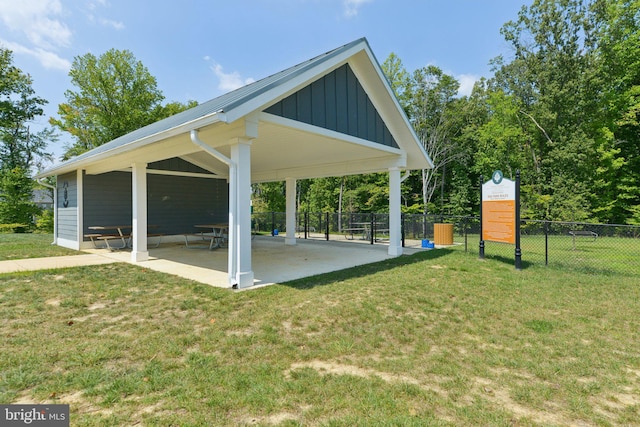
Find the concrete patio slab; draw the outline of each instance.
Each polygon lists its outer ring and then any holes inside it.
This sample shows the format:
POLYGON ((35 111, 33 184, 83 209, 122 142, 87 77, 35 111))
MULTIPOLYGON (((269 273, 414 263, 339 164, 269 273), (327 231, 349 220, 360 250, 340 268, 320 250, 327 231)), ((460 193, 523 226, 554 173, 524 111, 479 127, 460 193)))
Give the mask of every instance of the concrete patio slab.
MULTIPOLYGON (((327 241, 316 239, 298 239, 296 245, 285 245, 283 236, 256 236, 252 241, 252 265, 255 279, 254 286, 247 289, 279 283, 381 261, 391 258, 387 253, 388 247, 384 244, 369 245, 367 241, 357 240, 341 240, 327 241)), ((150 249, 148 261, 132 264, 145 268, 178 276, 216 287, 229 288, 229 283, 227 270, 228 250, 224 248, 214 250, 185 248, 184 243, 165 243, 159 247, 150 249)), ((105 249, 91 249, 89 254, 55 257, 0 261, 0 273, 4 273, 105 264, 119 262, 132 263, 130 250, 111 252, 105 249)), ((423 250, 414 242, 408 242, 408 246, 403 249, 404 254, 411 254, 423 250)))
MULTIPOLYGON (((347 241, 298 240, 296 246, 284 245, 284 237, 256 236, 252 242, 252 264, 255 280, 252 289, 270 284, 279 283, 381 261, 390 258, 387 245, 382 244, 370 245, 365 242, 347 241)), ((227 260, 228 252, 226 248, 212 250, 186 248, 184 243, 167 243, 158 248, 150 248, 148 260, 135 265, 154 270, 175 275, 217 287, 228 288, 227 260)), ((105 250, 91 250, 116 261, 131 262, 129 251, 109 252, 105 250)), ((404 254, 416 253, 420 248, 404 248, 404 254)))

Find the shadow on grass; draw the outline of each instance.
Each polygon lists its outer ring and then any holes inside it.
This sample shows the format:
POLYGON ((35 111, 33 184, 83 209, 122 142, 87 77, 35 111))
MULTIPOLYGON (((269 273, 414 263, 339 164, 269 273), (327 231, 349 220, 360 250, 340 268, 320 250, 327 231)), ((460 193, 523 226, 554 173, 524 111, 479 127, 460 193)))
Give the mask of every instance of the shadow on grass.
POLYGON ((281 283, 281 285, 290 287, 301 290, 308 289, 351 279, 363 277, 384 271, 424 261, 437 259, 455 252, 450 249, 441 249, 419 252, 415 254, 402 256, 382 261, 354 267, 337 271, 303 278, 281 283))
MULTIPOLYGON (((513 266, 515 269, 515 256, 511 258, 503 255, 487 254, 485 252, 485 259, 493 260, 509 265, 513 266)), ((526 269, 532 267, 536 263, 522 259, 521 262, 521 269, 526 269)))

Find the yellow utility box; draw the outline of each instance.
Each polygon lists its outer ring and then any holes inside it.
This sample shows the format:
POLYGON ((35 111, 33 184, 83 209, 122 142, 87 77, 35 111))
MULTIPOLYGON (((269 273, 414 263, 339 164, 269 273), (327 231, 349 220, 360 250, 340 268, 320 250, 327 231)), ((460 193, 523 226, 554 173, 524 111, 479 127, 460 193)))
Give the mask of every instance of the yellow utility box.
POLYGON ((441 223, 435 223, 434 226, 434 243, 437 245, 453 245, 453 232, 454 234, 453 224, 441 223))

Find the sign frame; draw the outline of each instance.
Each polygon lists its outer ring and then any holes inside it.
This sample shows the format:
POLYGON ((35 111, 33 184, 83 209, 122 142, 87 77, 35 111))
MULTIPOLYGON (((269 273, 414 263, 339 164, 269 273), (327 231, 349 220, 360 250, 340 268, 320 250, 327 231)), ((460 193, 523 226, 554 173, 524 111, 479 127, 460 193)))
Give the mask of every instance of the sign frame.
POLYGON ((511 244, 515 244, 515 266, 516 270, 521 270, 520 223, 520 171, 516 170, 516 180, 514 181, 505 178, 500 169, 493 172, 491 180, 484 182, 484 177, 480 176, 480 234, 479 255, 480 259, 484 259, 485 241, 490 241, 511 244))

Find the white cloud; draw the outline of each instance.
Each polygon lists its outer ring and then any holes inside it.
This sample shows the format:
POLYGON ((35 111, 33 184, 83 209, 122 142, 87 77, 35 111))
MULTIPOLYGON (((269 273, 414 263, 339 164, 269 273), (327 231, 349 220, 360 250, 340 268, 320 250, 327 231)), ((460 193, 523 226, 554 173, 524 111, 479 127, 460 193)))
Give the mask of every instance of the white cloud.
POLYGON ((461 74, 456 77, 460 84, 460 86, 458 91, 458 95, 463 96, 469 96, 472 91, 476 81, 480 80, 479 76, 468 74, 461 74))
POLYGON ((360 9, 363 5, 372 1, 373 0, 343 0, 344 9, 344 13, 345 17, 350 18, 358 15, 360 9))
POLYGON ((55 69, 64 71, 68 71, 71 67, 71 62, 66 59, 59 56, 55 53, 38 47, 34 48, 29 48, 21 44, 0 39, 0 45, 8 49, 17 54, 22 54, 34 57, 41 63, 44 68, 49 69, 55 69))
POLYGON ((56 54, 57 50, 68 47, 71 43, 73 36, 72 32, 62 19, 63 9, 60 0, 31 0, 27 1, 5 0, 0 0, 0 20, 13 36, 13 40, 0 40, 1 44, 15 53, 31 56, 37 59, 44 68, 68 71, 72 63, 56 54))
POLYGON ((219 80, 218 89, 222 91, 227 92, 234 90, 251 83, 255 81, 253 78, 244 78, 236 71, 225 73, 222 66, 214 61, 212 61, 209 56, 205 56, 204 60, 213 62, 210 68, 214 73, 219 80))
POLYGON ((125 27, 124 23, 120 21, 116 21, 103 18, 99 21, 103 26, 107 26, 111 27, 116 30, 121 30, 125 28, 125 27))
POLYGON ((0 18, 6 27, 14 33, 22 33, 38 49, 49 50, 69 46, 72 38, 72 32, 64 22, 59 19, 62 14, 62 6, 59 0, 31 0, 27 1, 5 0, 0 0, 0 18))

